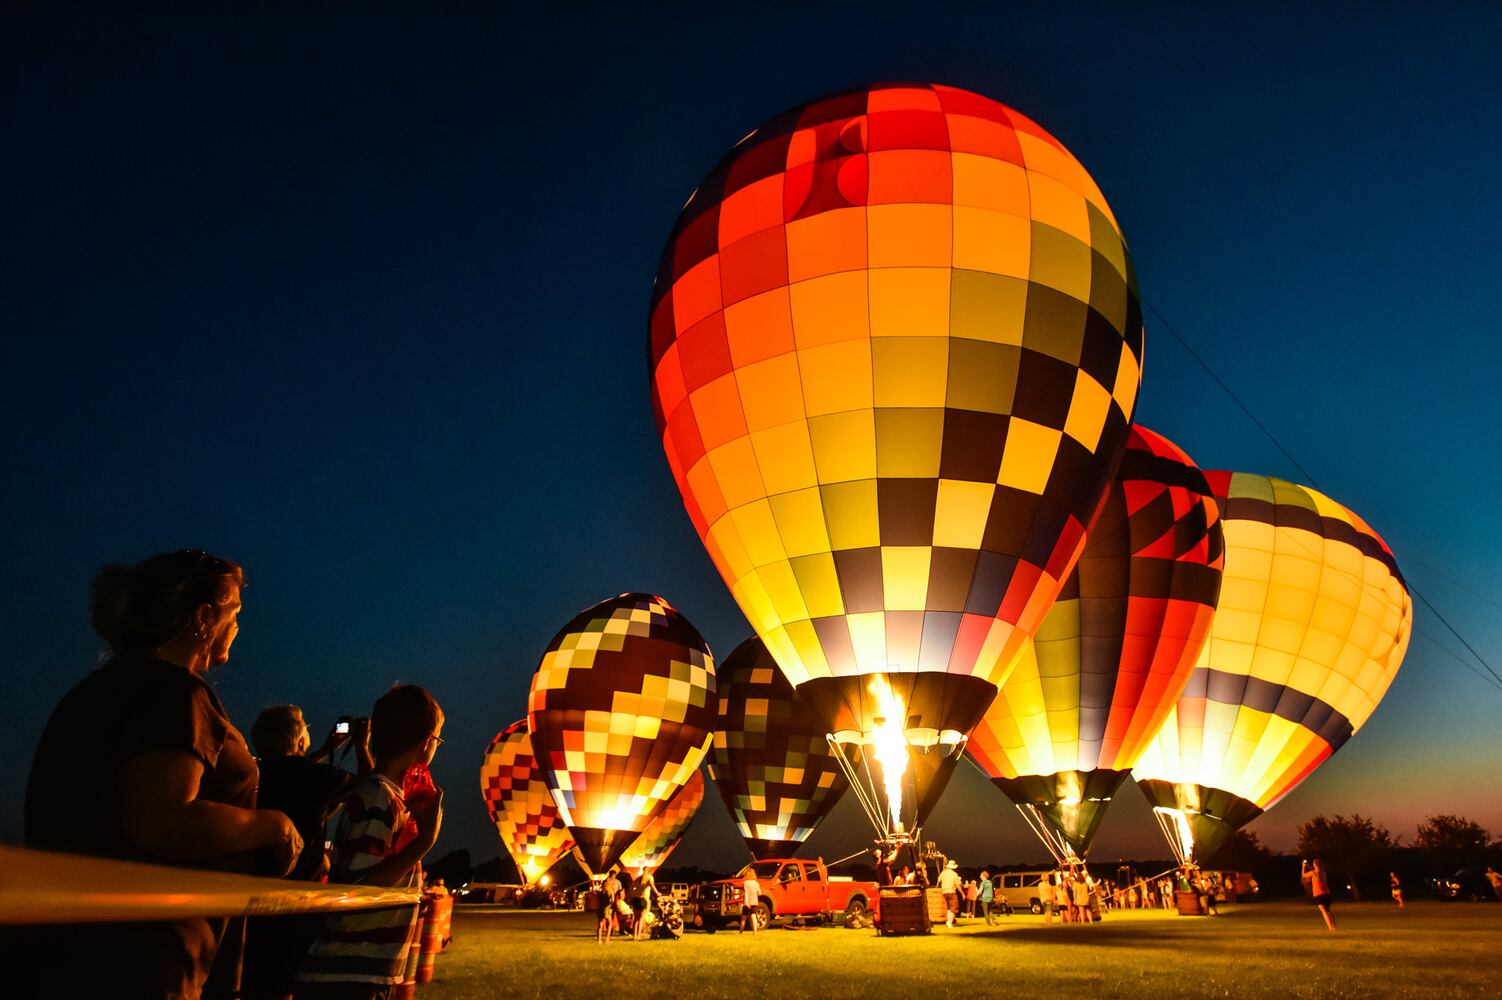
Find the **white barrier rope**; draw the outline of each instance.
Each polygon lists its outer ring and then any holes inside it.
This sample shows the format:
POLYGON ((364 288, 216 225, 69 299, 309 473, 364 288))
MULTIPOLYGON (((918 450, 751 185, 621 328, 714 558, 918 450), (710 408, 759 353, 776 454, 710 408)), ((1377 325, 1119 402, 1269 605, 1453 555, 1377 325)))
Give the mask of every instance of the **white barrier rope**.
POLYGON ((354 910, 419 903, 421 890, 289 881, 32 850, 0 844, 0 925, 177 919, 191 917, 254 916, 354 910))

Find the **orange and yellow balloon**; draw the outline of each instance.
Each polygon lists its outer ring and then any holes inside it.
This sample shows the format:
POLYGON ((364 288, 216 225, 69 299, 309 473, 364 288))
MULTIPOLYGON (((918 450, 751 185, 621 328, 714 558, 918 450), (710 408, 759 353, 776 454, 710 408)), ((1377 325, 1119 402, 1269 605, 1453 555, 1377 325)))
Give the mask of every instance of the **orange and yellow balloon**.
POLYGON ((929 748, 912 796, 920 821, 946 781, 959 747, 1052 603, 1083 546, 1084 530, 1116 469, 1134 408, 1141 369, 1142 327, 1135 277, 1119 227, 1093 179, 1059 142, 1027 117, 988 98, 952 87, 894 83, 843 93, 793 109, 745 137, 688 199, 666 246, 650 306, 651 395, 667 459, 695 528, 739 605, 794 686, 841 739, 870 746, 882 730, 906 745, 929 748))
POLYGON ((633 872, 643 868, 654 871, 663 865, 679 844, 696 815, 704 799, 705 785, 702 771, 695 771, 692 777, 688 780, 664 809, 644 830, 638 838, 621 856, 619 863, 622 868, 633 872))

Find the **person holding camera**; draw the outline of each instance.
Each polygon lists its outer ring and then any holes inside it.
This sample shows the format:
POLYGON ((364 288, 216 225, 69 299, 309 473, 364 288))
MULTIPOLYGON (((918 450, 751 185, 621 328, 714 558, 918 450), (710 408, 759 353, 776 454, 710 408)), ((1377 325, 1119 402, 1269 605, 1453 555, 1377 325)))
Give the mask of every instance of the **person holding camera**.
MULTIPOLYGON (((333 808, 374 765, 369 747, 369 719, 343 717, 334 725, 320 749, 310 752, 311 738, 302 710, 296 705, 276 705, 262 710, 251 727, 252 742, 259 759, 260 775, 259 803, 262 807, 276 809, 290 817, 303 839, 304 847, 288 878, 306 881, 321 881, 327 874, 328 862, 324 847, 324 826, 333 808), (341 747, 351 747, 359 774, 353 774, 328 762, 341 747)), ((292 977, 318 930, 318 919, 305 916, 259 917, 248 922, 243 987, 247 1000, 271 1000, 292 995, 292 977)))
MULTIPOLYGON (((101 569, 93 584, 93 627, 109 646, 108 659, 67 693, 51 715, 34 755, 25 800, 25 842, 30 848, 222 871, 249 872, 259 858, 261 873, 286 874, 302 854, 303 840, 292 820, 280 811, 257 808, 258 768, 245 741, 204 676, 227 661, 238 633, 243 573, 239 565, 198 550, 164 553, 134 565, 101 569)), ((13 984, 16 996, 196 998, 221 987, 228 994, 239 987, 241 922, 218 917, 41 928, 18 971, 22 979, 34 975, 40 982, 13 984), (212 968, 215 987, 205 990, 212 968)))

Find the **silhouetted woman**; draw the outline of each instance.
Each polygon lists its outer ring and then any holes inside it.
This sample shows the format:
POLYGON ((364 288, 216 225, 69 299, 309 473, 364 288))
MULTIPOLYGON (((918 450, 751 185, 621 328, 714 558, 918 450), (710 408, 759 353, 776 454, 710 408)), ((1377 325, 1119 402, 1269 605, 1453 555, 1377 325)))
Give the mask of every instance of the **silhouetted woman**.
MULTIPOLYGON (((293 823, 282 813, 255 809, 258 770, 245 742, 203 676, 211 668, 225 663, 237 635, 243 575, 239 565, 196 550, 157 555, 134 567, 108 566, 93 582, 93 625, 109 647, 108 660, 66 694, 49 719, 33 760, 25 802, 26 845, 32 848, 226 871, 248 871, 258 851, 263 874, 285 874, 302 845, 293 823)), ((34 969, 44 979, 29 996, 199 998, 230 924, 224 917, 169 921, 47 928, 34 969)), ((233 958, 230 978, 238 979, 238 953, 226 944, 226 958, 233 958)))

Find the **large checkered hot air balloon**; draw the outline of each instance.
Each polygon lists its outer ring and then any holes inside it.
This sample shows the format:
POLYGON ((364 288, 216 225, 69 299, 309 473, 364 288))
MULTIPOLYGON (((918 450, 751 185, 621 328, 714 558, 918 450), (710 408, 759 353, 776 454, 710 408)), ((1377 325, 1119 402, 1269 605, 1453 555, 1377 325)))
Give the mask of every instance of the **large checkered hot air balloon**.
POLYGON ((1057 857, 1084 856, 1112 798, 1181 695, 1209 629, 1220 587, 1224 543, 1218 509, 1203 474, 1180 448, 1140 425, 1132 430, 1118 475, 1088 533, 1084 552, 1036 637, 971 736, 967 750, 1018 807, 1057 857))
POLYGON ((1221 508, 1226 547, 1223 583, 1209 635, 1185 692, 1135 769, 1134 777, 1153 805, 1170 843, 1181 857, 1207 860, 1230 833, 1271 807, 1344 744, 1370 717, 1399 669, 1411 635, 1413 607, 1391 550, 1359 516, 1317 491, 1282 480, 1247 473, 1207 472, 1206 477, 1221 508))
POLYGON ((754 858, 790 858, 844 794, 847 784, 827 740, 827 727, 802 703, 759 637, 752 637, 741 644, 720 664, 717 676, 719 710, 708 764, 710 776, 754 858))
POLYGON ((1143 332, 1134 274, 1119 227, 1094 181, 1060 143, 1027 117, 984 97, 951 87, 899 83, 855 90, 795 108, 748 135, 713 169, 684 206, 665 249, 650 305, 651 394, 666 456, 693 523, 740 607, 788 677, 840 740, 872 750, 892 814, 921 822, 942 789, 962 745, 1027 639, 1036 630, 1082 548, 1085 529, 1119 462, 1138 391, 1143 332))
POLYGON ((697 770, 708 748, 715 715, 715 666, 710 650, 693 626, 661 597, 629 592, 601 603, 577 615, 551 641, 534 676, 528 702, 528 721, 534 753, 562 818, 576 842, 576 855, 590 873, 603 876, 697 770))
POLYGON ((681 841, 703 801, 705 788, 702 771, 696 770, 692 776, 641 834, 621 856, 619 863, 622 868, 631 871, 643 868, 654 871, 664 863, 681 841))
POLYGON ((522 719, 501 731, 485 750, 480 773, 481 789, 488 813, 495 824, 504 847, 516 865, 525 884, 533 884, 573 847, 573 840, 560 818, 551 793, 533 757, 526 720, 522 719))

